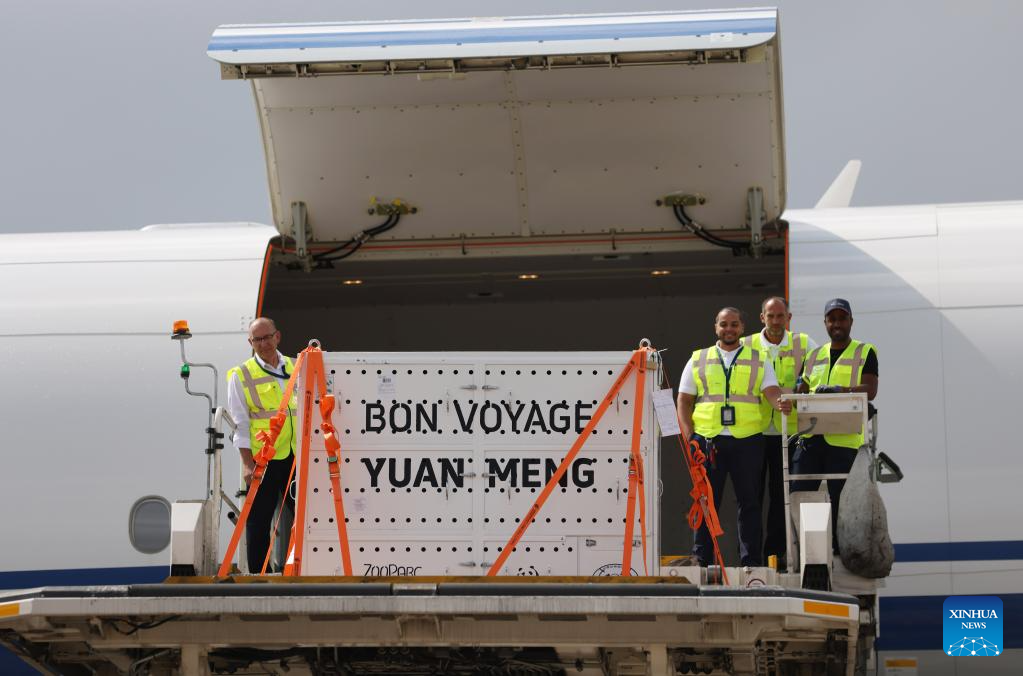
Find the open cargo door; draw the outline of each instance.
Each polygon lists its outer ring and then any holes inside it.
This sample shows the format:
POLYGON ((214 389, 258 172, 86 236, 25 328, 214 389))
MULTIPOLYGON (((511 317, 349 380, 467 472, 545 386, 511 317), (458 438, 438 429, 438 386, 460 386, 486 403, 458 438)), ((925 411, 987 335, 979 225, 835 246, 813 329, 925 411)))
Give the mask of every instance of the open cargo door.
POLYGON ((398 199, 416 211, 360 249, 360 258, 461 256, 469 249, 494 255, 526 255, 624 247, 639 251, 691 246, 671 210, 656 203, 672 193, 700 197, 704 203, 687 205, 688 215, 711 230, 743 230, 733 237, 747 240, 781 215, 785 197, 781 83, 776 10, 747 10, 372 23, 341 23, 219 27, 211 38, 207 53, 221 63, 223 78, 252 80, 264 143, 274 223, 282 235, 295 238, 300 250, 349 240, 382 220, 366 210, 398 199))
MULTIPOLYGON (((769 9, 500 19, 222 27, 213 35, 207 52, 220 63, 224 78, 251 80, 265 147, 274 223, 281 235, 268 270, 262 312, 277 320, 292 354, 316 336, 330 352, 632 350, 643 336, 667 351, 664 363, 673 386, 692 350, 713 343, 713 316, 725 304, 746 311, 748 332, 755 332, 762 298, 785 293, 784 258, 782 252, 785 184, 778 13, 769 9), (713 245, 686 228, 663 202, 670 194, 694 196, 682 209, 726 245, 713 245), (417 210, 395 220, 370 208, 374 198, 380 208, 399 200, 417 210), (359 234, 384 223, 394 226, 367 238, 359 234)), ((664 448, 665 505, 680 505, 689 480, 678 462, 678 448, 664 448)), ((685 553, 692 538, 683 519, 663 519, 663 554, 685 553)), ((722 522, 735 523, 734 504, 725 501, 722 522)))

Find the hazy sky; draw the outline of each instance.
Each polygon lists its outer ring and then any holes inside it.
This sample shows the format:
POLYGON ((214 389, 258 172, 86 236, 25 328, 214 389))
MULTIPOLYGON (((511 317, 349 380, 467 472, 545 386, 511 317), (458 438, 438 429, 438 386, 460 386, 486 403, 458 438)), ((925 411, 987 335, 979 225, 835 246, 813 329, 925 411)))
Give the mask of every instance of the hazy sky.
MULTIPOLYGON (((223 0, 160 3, 155 0, 4 0, 0 36, 4 88, 0 113, 0 232, 139 228, 149 223, 242 220, 270 222, 269 205, 256 115, 247 83, 220 80, 218 66, 204 54, 209 35, 221 23, 387 19, 689 9, 763 5, 759 3, 698 0, 618 2, 598 0, 490 2, 464 1, 361 3, 317 1, 223 0)), ((1023 88, 1019 68, 1018 27, 1023 24, 1023 2, 986 0, 971 1, 780 1, 790 208, 811 206, 849 158, 865 161, 854 205, 1023 199, 1020 165, 1023 160, 1023 88)))

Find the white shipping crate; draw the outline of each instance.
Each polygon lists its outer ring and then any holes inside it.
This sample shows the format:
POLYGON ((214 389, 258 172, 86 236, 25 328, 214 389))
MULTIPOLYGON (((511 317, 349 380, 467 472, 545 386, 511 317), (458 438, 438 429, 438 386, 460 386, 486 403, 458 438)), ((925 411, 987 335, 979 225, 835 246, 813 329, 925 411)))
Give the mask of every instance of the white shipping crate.
MULTIPOLYGON (((630 352, 430 353, 325 353, 328 388, 338 398, 334 421, 341 443, 341 480, 354 574, 359 576, 428 575, 482 575, 487 572, 630 358, 630 352)), ((628 493, 628 472, 635 393, 635 375, 630 375, 596 428, 499 573, 503 575, 620 575, 628 493)), ((318 407, 314 407, 303 567, 304 575, 340 575, 342 568, 318 407)), ((660 371, 647 369, 640 446, 644 464, 646 511, 647 564, 644 570, 638 503, 633 538, 632 575, 655 574, 658 546, 659 446, 650 393, 658 387, 660 371)))

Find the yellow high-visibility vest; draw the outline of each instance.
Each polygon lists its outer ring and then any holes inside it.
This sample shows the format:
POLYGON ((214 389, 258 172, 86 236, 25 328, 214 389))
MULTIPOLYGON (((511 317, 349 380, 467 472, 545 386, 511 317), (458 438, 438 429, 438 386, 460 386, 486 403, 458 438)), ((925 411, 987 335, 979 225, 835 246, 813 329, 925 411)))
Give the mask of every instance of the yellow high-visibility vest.
MULTIPOLYGON (((735 424, 728 427, 731 435, 737 438, 745 438, 761 432, 760 390, 763 380, 766 357, 762 352, 740 344, 740 351, 736 356, 728 382, 729 390, 727 402, 735 408, 735 424)), ((721 409, 726 401, 726 379, 717 345, 692 352, 693 373, 697 391, 693 417, 694 432, 710 439, 723 431, 721 421, 721 409)))
MULTIPOLYGON (((804 366, 804 374, 811 392, 815 392, 818 387, 829 385, 852 387, 861 384, 862 374, 866 359, 870 350, 876 350, 875 346, 869 343, 851 340, 832 368, 830 360, 831 343, 823 345, 809 355, 804 366)), ((829 434, 823 436, 829 445, 857 449, 864 444, 864 432, 862 427, 858 433, 848 434, 829 434)))
MULTIPOLYGON (((282 392, 276 382, 277 378, 266 372, 257 361, 254 356, 239 366, 228 370, 227 377, 229 384, 233 375, 237 374, 241 382, 249 413, 249 426, 251 450, 253 456, 257 455, 261 449, 257 434, 263 430, 270 430, 270 420, 276 413, 282 399, 282 392)), ((273 460, 286 459, 292 452, 295 424, 295 410, 297 406, 297 397, 293 394, 289 407, 290 413, 274 445, 276 451, 273 460)), ((294 371, 291 358, 284 356, 284 372, 289 374, 294 371)))
MULTIPOLYGON (((786 331, 788 338, 787 347, 779 348, 777 361, 773 365, 782 394, 792 394, 795 390, 797 379, 802 372, 807 352, 809 337, 804 333, 794 333, 786 331)), ((762 394, 760 403, 762 424, 762 431, 767 431, 773 422, 775 430, 781 431, 781 413, 775 409, 762 394)), ((765 348, 767 344, 761 332, 742 338, 743 344, 750 345, 752 349, 761 351, 770 357, 769 350, 765 348)), ((794 434, 799 430, 794 409, 787 417, 788 434, 794 434)))

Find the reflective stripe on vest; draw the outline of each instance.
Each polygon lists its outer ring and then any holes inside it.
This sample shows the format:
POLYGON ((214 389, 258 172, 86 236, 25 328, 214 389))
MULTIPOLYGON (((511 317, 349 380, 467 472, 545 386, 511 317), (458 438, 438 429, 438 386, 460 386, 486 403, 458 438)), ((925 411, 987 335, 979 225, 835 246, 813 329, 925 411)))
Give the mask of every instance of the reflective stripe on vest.
MULTIPOLYGON (((809 339, 807 334, 786 331, 788 338, 788 345, 778 349, 778 361, 773 364, 776 376, 782 393, 789 394, 794 392, 798 376, 802 371, 809 339)), ((781 430, 781 413, 774 409, 765 397, 761 394, 760 403, 763 431, 767 431, 773 425, 775 430, 781 430)), ((742 338, 743 344, 764 353, 765 357, 769 357, 769 351, 764 348, 765 343, 761 332, 742 338)), ((794 410, 788 417, 788 434, 795 434, 799 427, 794 410)))
MULTIPOLYGON (((765 356, 759 351, 740 345, 741 352, 737 355, 730 378, 729 404, 735 407, 736 424, 729 427, 730 433, 737 438, 744 438, 761 432, 760 397, 759 392, 763 380, 765 356), (749 358, 744 358, 745 353, 749 354, 749 358)), ((721 424, 721 408, 725 401, 725 377, 716 346, 695 351, 692 356, 694 378, 697 390, 693 419, 694 431, 702 436, 710 438, 719 435, 723 428, 721 424)))
MULTIPOLYGON (((250 441, 252 454, 256 455, 260 449, 257 435, 259 431, 269 430, 270 420, 276 413, 281 401, 282 388, 277 385, 277 378, 265 372, 253 356, 240 366, 231 369, 227 375, 229 383, 232 375, 237 374, 242 385, 248 409, 250 441)), ((274 460, 287 458, 292 452, 294 434, 296 401, 294 395, 290 408, 291 413, 275 444, 274 460)), ((284 356, 284 371, 290 373, 293 369, 293 364, 290 358, 284 356)))
MULTIPOLYGON (((870 350, 877 350, 872 344, 851 340, 832 368, 830 361, 831 343, 823 345, 810 354, 804 367, 804 372, 811 392, 815 392, 820 386, 833 385, 845 387, 853 387, 861 384, 864 365, 870 350)), ((833 434, 823 435, 829 445, 856 449, 864 444, 864 436, 862 428, 858 433, 848 434, 833 434)))

